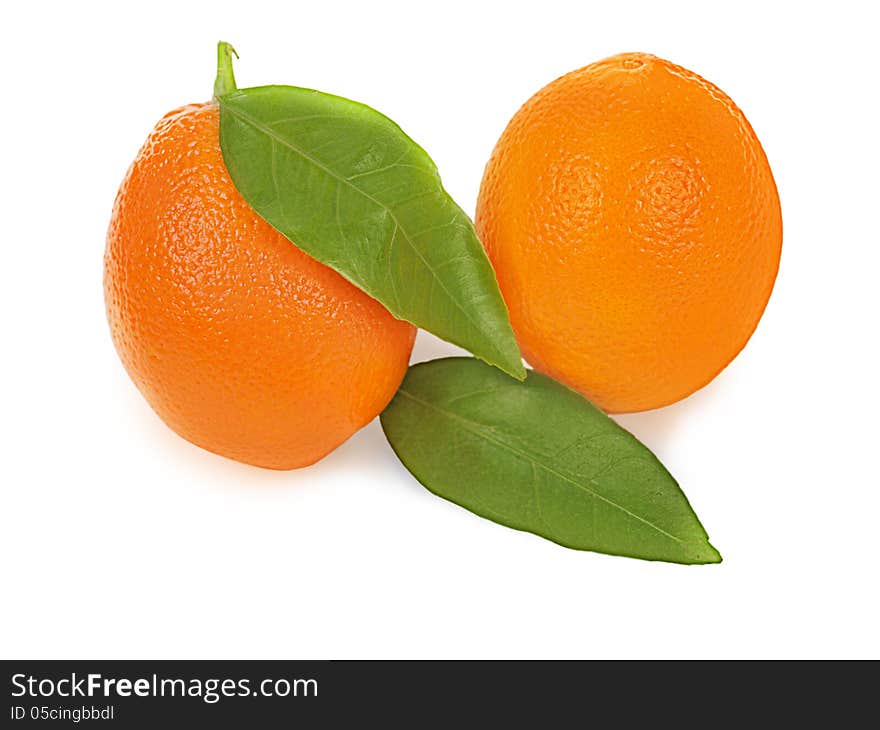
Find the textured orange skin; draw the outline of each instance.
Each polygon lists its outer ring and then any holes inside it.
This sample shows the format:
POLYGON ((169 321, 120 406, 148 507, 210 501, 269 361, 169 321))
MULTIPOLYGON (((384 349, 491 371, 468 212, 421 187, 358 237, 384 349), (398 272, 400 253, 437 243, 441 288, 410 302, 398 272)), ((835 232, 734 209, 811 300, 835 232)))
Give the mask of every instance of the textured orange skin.
POLYGON ((475 224, 495 269, 523 355, 533 366, 572 387, 609 412, 641 411, 673 403, 707 384, 737 355, 755 329, 772 291, 781 253, 782 221, 777 191, 766 156, 744 115, 721 90, 688 70, 647 54, 622 54, 567 74, 542 89, 516 113, 498 142, 484 173, 475 224))
POLYGON ((166 115, 153 130, 128 172, 116 199, 109 230, 104 265, 105 300, 114 343, 129 375, 163 421, 184 438, 208 450, 239 461, 274 469, 292 469, 314 463, 379 414, 391 399, 406 372, 416 328, 395 318, 382 306, 336 273, 299 250, 255 213, 235 189, 223 162, 218 139, 219 115, 215 104, 185 106, 166 115))

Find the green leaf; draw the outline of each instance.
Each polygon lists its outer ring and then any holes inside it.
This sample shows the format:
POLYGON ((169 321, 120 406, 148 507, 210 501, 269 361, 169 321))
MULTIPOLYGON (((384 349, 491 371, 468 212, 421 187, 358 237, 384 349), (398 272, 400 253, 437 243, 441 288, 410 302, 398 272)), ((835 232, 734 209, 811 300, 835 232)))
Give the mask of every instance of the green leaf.
POLYGON ((267 86, 234 91, 217 98, 220 105, 220 142, 226 166, 238 190, 258 214, 308 254, 331 267, 386 306, 392 314, 464 348, 489 363, 522 380, 525 371, 493 270, 470 220, 445 191, 432 159, 392 121, 365 105, 317 91, 287 86, 267 86))
POLYGON ((471 358, 448 358, 412 366, 396 396, 380 418, 390 444, 409 471, 432 492, 496 522, 545 537, 567 547, 644 559, 693 564, 716 563, 722 561, 674 478, 645 446, 583 397, 544 375, 529 370, 525 382, 518 382, 471 358))

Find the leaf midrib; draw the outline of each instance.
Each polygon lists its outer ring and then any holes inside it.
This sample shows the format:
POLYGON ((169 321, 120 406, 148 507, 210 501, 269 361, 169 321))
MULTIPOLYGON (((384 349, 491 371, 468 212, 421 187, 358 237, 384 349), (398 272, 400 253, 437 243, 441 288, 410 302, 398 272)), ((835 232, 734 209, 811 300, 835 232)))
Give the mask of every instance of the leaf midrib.
MULTIPOLYGON (((443 409, 418 397, 401 387, 398 393, 425 407, 451 419, 461 422, 464 429, 474 435, 492 443, 522 458, 533 465, 541 468, 553 475, 626 514, 630 517, 648 526, 667 538, 674 541, 682 547, 686 547, 686 541, 671 534, 649 520, 636 514, 619 504, 559 471, 530 453, 517 448, 506 441, 492 437, 484 429, 483 425, 460 415, 443 409)), ((598 483, 591 478, 585 478, 598 487, 598 483)))
MULTIPOLYGON (((238 109, 229 105, 221 98, 218 102, 234 116, 249 124, 269 137, 274 141, 286 147, 302 158, 325 172, 338 182, 346 185, 387 212, 403 239, 423 263, 449 299, 475 330, 485 336, 494 345, 494 335, 485 329, 482 324, 474 320, 469 312, 448 289, 442 279, 430 263, 419 250, 407 234, 405 229, 391 208, 331 169, 280 135, 271 128, 238 109)), ((280 191, 274 180, 276 196, 280 198, 280 191)), ((393 246, 393 234, 389 246, 393 246)), ((501 361, 507 359, 502 356, 501 361)))

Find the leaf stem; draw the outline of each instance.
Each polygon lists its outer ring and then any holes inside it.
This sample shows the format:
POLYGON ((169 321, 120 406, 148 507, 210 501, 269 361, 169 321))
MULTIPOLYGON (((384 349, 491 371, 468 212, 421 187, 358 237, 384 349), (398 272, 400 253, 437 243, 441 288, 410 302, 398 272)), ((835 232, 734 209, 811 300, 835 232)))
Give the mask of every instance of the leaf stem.
POLYGON ((220 41, 217 46, 217 73, 214 84, 214 89, 213 94, 215 99, 223 96, 237 89, 233 69, 233 64, 232 57, 238 58, 238 55, 232 45, 226 42, 220 41))

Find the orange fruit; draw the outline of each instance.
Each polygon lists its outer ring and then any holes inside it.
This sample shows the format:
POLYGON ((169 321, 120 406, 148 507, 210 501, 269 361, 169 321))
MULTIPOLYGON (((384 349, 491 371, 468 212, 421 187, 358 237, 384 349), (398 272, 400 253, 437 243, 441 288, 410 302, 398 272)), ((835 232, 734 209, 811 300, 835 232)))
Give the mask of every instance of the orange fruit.
POLYGON ((255 213, 236 190, 225 167, 219 145, 219 113, 215 103, 187 106, 167 114, 151 133, 128 172, 114 204, 104 263, 104 284, 107 313, 115 346, 130 376, 160 418, 181 436, 208 450, 242 462, 275 469, 290 469, 315 463, 381 412, 390 400, 405 374, 415 334, 414 326, 396 319, 381 305, 332 270, 303 253, 255 213))
POLYGON ((487 165, 478 200, 476 226, 495 269, 522 352, 533 366, 579 391, 610 412, 642 411, 678 401, 708 383, 736 356, 754 331, 772 291, 781 252, 782 222, 776 186, 763 149, 743 113, 720 89, 688 70, 647 54, 621 54, 569 73, 540 90, 514 116, 500 138, 487 165))

